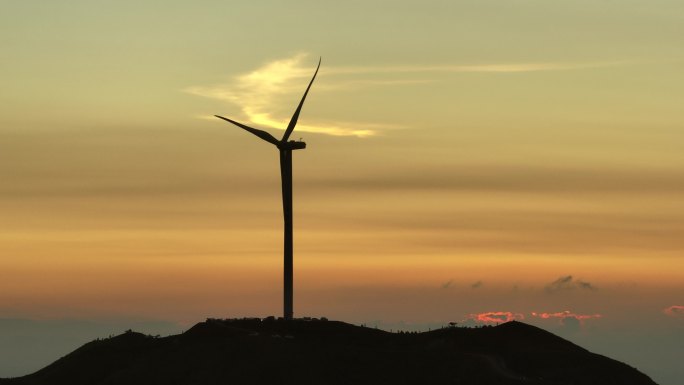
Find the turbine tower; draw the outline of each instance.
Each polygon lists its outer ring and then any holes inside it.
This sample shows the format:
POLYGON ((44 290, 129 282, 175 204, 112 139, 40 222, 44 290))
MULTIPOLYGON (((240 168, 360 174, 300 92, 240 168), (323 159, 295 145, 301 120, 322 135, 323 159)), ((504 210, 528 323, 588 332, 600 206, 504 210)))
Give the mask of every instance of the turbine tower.
POLYGON ((297 123, 303 104, 320 67, 321 61, 319 57, 319 62, 315 72, 300 102, 291 119, 281 140, 278 140, 266 131, 253 128, 219 115, 215 116, 239 127, 274 145, 278 148, 280 155, 280 163, 282 187, 282 192, 284 224, 284 318, 290 321, 293 317, 293 223, 292 200, 292 150, 306 149, 306 143, 299 141, 288 141, 289 138, 297 123))

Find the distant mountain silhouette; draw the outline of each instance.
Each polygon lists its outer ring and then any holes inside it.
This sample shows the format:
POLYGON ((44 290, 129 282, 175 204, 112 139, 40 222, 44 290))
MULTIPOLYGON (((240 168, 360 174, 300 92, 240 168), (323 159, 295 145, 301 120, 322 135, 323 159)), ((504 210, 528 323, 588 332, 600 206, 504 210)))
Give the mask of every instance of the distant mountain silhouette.
POLYGON ((209 320, 197 324, 183 334, 160 338, 129 331, 115 337, 90 342, 40 371, 24 377, 0 380, 0 385, 66 385, 163 384, 167 385, 216 384, 466 384, 504 385, 511 384, 541 384, 626 385, 655 384, 650 378, 625 364, 591 352, 541 329, 519 322, 509 322, 496 327, 468 328, 447 328, 421 333, 392 333, 335 321, 307 320, 278 320, 270 319, 209 320))

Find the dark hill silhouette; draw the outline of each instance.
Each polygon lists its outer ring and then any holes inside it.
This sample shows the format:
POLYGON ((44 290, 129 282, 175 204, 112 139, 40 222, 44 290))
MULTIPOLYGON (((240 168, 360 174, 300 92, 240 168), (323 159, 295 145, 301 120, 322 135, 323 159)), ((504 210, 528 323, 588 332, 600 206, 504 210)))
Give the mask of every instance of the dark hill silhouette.
POLYGON ((590 352, 548 332, 520 322, 509 322, 496 327, 470 328, 448 328, 420 333, 394 333, 332 321, 304 320, 278 320, 271 319, 209 320, 198 324, 182 334, 161 338, 157 338, 130 331, 115 337, 90 342, 40 371, 21 378, 0 380, 0 385, 23 385, 204 384, 477 384, 497 385, 518 384, 541 384, 626 385, 655 384, 650 378, 625 364, 590 352))

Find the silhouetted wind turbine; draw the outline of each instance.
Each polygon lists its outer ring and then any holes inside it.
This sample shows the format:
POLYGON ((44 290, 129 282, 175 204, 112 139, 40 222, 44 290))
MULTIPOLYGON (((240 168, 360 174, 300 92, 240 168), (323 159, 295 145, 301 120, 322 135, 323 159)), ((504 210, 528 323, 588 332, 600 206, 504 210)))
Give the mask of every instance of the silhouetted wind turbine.
POLYGON ((321 61, 319 57, 319 62, 315 72, 298 106, 291 119, 281 140, 279 141, 268 132, 250 127, 219 115, 214 116, 229 122, 241 128, 276 146, 280 154, 280 162, 282 186, 282 191, 284 222, 284 318, 290 321, 293 317, 293 234, 292 191, 292 150, 305 149, 306 143, 299 141, 288 141, 288 140, 296 125, 303 105, 307 95, 320 67, 321 61))

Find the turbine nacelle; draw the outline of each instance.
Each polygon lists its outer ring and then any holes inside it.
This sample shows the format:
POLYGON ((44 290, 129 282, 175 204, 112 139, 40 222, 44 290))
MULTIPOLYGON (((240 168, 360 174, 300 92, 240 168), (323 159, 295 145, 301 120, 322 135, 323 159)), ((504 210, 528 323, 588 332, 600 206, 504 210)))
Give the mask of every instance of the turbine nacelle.
POLYGON ((285 142, 281 142, 276 146, 281 150, 292 150, 305 149, 306 147, 306 143, 301 141, 296 141, 290 140, 292 141, 285 142))
POLYGON ((306 143, 302 141, 295 141, 293 140, 287 141, 284 139, 279 141, 269 133, 265 131, 253 128, 232 120, 218 115, 214 115, 216 117, 229 122, 236 125, 241 128, 270 143, 277 147, 281 150, 291 150, 306 149, 306 143))

